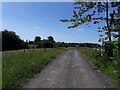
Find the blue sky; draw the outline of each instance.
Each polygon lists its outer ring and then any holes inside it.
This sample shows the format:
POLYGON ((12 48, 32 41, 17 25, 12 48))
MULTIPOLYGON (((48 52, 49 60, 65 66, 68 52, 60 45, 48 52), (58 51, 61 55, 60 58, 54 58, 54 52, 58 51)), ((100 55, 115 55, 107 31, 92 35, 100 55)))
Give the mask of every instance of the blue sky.
POLYGON ((20 39, 29 40, 34 40, 35 35, 36 36, 40 36, 43 40, 44 37, 45 39, 49 36, 53 36, 55 39, 55 41, 73 42, 77 42, 82 43, 89 42, 98 43, 99 34, 97 28, 97 26, 92 26, 94 27, 89 28, 85 25, 83 25, 78 28, 72 29, 68 29, 67 26, 72 24, 68 23, 64 23, 60 22, 60 19, 68 18, 68 19, 72 17, 73 9, 73 3, 71 2, 33 2, 14 2, 8 3, 10 2, 6 2, 2 3, 2 28, 14 31, 22 38, 20 39))

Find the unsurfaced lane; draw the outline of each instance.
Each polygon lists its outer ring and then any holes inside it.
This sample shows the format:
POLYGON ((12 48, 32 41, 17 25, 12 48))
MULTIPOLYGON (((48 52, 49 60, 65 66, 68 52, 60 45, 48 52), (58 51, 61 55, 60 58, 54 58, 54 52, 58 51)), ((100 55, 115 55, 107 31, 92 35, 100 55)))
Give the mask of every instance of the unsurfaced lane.
POLYGON ((29 80, 29 82, 24 85, 23 88, 107 88, 105 87, 110 88, 112 87, 110 83, 108 83, 102 75, 93 69, 91 65, 81 56, 77 50, 70 50, 65 53, 65 54, 61 56, 56 59, 51 63, 49 65, 33 78, 29 80))

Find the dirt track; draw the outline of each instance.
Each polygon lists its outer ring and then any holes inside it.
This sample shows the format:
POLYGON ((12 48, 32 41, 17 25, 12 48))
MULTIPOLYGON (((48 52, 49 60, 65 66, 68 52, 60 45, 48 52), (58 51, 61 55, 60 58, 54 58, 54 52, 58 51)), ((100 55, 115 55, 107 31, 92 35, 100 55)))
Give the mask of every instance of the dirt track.
POLYGON ((65 53, 65 54, 61 56, 56 59, 51 63, 37 75, 33 78, 29 80, 29 82, 24 85, 23 88, 107 88, 105 87, 110 88, 113 86, 111 84, 107 82, 103 76, 95 70, 93 68, 79 53, 77 50, 70 50, 65 53))

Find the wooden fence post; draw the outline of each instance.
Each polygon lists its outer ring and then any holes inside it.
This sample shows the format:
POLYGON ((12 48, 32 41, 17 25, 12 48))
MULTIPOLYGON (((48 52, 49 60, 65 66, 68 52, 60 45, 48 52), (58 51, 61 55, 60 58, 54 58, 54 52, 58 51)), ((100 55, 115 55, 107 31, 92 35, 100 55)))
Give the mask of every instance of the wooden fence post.
POLYGON ((24 52, 25 54, 25 50, 24 48, 24 52))

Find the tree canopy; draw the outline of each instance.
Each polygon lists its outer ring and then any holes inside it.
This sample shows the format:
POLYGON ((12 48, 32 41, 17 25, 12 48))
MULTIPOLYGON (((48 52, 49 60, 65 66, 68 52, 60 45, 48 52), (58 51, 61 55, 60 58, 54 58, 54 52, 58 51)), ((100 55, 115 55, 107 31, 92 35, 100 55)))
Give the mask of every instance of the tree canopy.
POLYGON ((36 43, 40 42, 41 38, 40 36, 36 36, 34 40, 34 44, 38 44, 36 43))
POLYGON ((2 31, 0 32, 2 35, 2 50, 14 50, 21 49, 28 48, 27 44, 22 40, 20 38, 17 34, 16 36, 16 33, 12 31, 4 30, 6 31, 2 31))
POLYGON ((53 37, 52 36, 48 36, 48 41, 53 42, 55 42, 53 37))
POLYGON ((108 2, 108 0, 107 0, 104 2, 81 2, 78 0, 76 0, 76 2, 74 4, 73 17, 70 19, 63 19, 59 21, 65 22, 69 22, 73 25, 67 27, 70 28, 75 28, 83 24, 89 25, 87 26, 90 27, 89 23, 90 24, 97 24, 99 27, 98 28, 98 32, 100 33, 99 37, 100 35, 99 41, 103 43, 104 46, 105 44, 105 48, 109 48, 109 50, 107 49, 104 50, 108 52, 109 52, 108 56, 111 57, 113 56, 113 44, 111 44, 112 38, 118 38, 118 35, 119 37, 120 39, 120 33, 120 19, 119 21, 120 17, 120 1, 112 2, 108 2), (105 22, 107 23, 103 26, 100 26, 98 24, 101 22, 105 22), (106 42, 107 40, 107 44, 106 42))
POLYGON ((67 27, 70 28, 75 28, 83 24, 85 24, 89 26, 90 27, 89 23, 98 24, 101 22, 104 22, 102 21, 106 22, 106 26, 105 24, 104 27, 98 27, 99 31, 99 32, 103 32, 105 33, 99 36, 101 37, 105 36, 104 38, 100 38, 99 42, 100 41, 108 40, 111 41, 111 36, 114 36, 114 32, 118 32, 119 30, 118 25, 120 24, 119 17, 118 13, 120 12, 119 7, 120 9, 120 1, 118 2, 106 2, 108 1, 104 2, 79 2, 79 0, 76 0, 76 2, 74 4, 73 17, 70 19, 63 19, 59 21, 66 22, 71 22, 72 25, 67 27))

